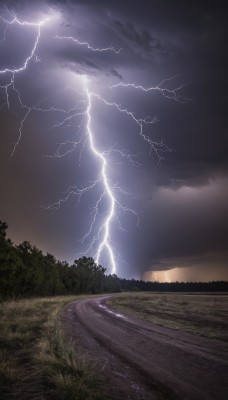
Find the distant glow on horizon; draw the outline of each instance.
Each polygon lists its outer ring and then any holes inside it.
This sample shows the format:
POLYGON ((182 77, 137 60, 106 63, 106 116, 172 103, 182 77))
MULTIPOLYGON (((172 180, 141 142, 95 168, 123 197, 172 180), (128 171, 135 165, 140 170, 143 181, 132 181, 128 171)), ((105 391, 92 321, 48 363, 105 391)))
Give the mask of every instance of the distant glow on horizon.
POLYGON ((171 269, 167 270, 153 271, 148 271, 144 273, 143 278, 146 281, 155 281, 163 283, 166 282, 197 282, 201 281, 204 282, 220 280, 226 280, 226 276, 221 272, 219 277, 217 269, 205 269, 205 266, 201 265, 194 265, 186 267, 175 267, 171 269))
POLYGON ((180 279, 185 277, 187 272, 188 268, 179 268, 177 267, 172 269, 163 271, 148 271, 144 273, 143 278, 146 281, 154 281, 162 283, 167 283, 179 281, 186 281, 186 279, 180 279))

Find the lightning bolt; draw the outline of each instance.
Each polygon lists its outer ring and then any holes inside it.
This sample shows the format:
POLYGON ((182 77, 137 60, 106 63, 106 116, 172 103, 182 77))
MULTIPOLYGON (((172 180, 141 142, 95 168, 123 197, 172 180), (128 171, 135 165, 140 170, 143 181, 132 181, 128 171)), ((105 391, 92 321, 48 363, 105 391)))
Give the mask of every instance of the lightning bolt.
POLYGON ((18 145, 21 139, 22 134, 22 130, 24 126, 24 124, 28 117, 33 107, 25 106, 22 101, 20 92, 16 89, 15 84, 15 79, 16 75, 24 71, 28 68, 29 62, 34 58, 37 62, 37 57, 35 55, 39 42, 41 34, 41 28, 50 18, 46 18, 38 22, 34 22, 22 21, 14 14, 11 15, 11 20, 8 20, 0 16, 0 20, 5 24, 5 27, 2 41, 6 40, 7 29, 12 25, 29 26, 35 28, 37 32, 34 44, 29 54, 25 60, 22 65, 17 68, 10 68, 0 69, 0 75, 10 74, 10 78, 8 82, 4 85, 0 85, 0 89, 3 89, 5 92, 6 101, 9 111, 10 109, 9 89, 12 88, 13 91, 17 96, 22 109, 24 112, 24 116, 21 120, 18 132, 18 138, 12 150, 11 157, 13 156, 18 145))
MULTIPOLYGON (((77 205, 79 205, 82 197, 99 185, 102 185, 101 193, 92 211, 93 215, 89 229, 81 240, 82 244, 91 238, 86 253, 92 253, 96 247, 95 256, 95 262, 99 264, 102 254, 107 250, 111 271, 112 273, 116 273, 116 258, 120 259, 119 255, 116 257, 117 252, 114 253, 112 246, 111 235, 111 227, 114 220, 116 219, 120 230, 124 230, 119 219, 116 214, 117 209, 123 212, 129 212, 135 215, 138 221, 137 226, 139 223, 138 216, 136 212, 128 207, 123 205, 118 198, 117 193, 124 195, 130 195, 129 193, 118 186, 117 184, 112 185, 108 177, 108 169, 110 154, 115 153, 119 154, 122 158, 126 159, 131 165, 137 165, 132 155, 125 150, 111 149, 101 152, 96 145, 96 134, 94 134, 91 124, 92 120, 92 106, 93 100, 103 101, 108 106, 117 107, 116 103, 109 103, 104 98, 90 90, 89 85, 89 80, 87 76, 81 76, 83 83, 83 88, 85 99, 82 103, 85 107, 80 113, 72 114, 66 116, 55 126, 61 126, 66 123, 68 125, 75 116, 77 117, 80 115, 85 119, 86 135, 91 152, 98 162, 100 169, 97 178, 86 186, 81 187, 75 186, 68 188, 67 194, 56 202, 46 207, 48 209, 56 210, 71 197, 77 197, 77 205), (102 223, 99 226, 97 234, 93 234, 95 226, 100 215, 99 209, 104 201, 108 202, 108 209, 102 223)), ((72 142, 67 141, 60 144, 54 157, 60 158, 72 152, 81 141, 72 142), (71 148, 63 153, 62 147, 68 144, 71 148)), ((77 104, 73 109, 77 109, 77 104)))
POLYGON ((180 94, 183 89, 188 84, 181 84, 176 87, 169 89, 167 87, 163 87, 166 82, 173 82, 178 77, 176 74, 176 76, 162 80, 158 85, 150 87, 144 87, 140 85, 133 83, 126 83, 122 82, 115 84, 110 85, 110 89, 121 87, 128 88, 130 87, 147 93, 148 92, 157 91, 161 93, 165 98, 169 99, 174 100, 177 102, 181 103, 192 100, 190 99, 185 97, 181 94, 180 94))
POLYGON ((112 248, 110 244, 110 225, 115 213, 116 201, 109 182, 107 175, 107 161, 105 157, 97 148, 94 142, 94 138, 91 126, 91 100, 92 94, 89 90, 87 77, 84 77, 84 88, 87 98, 88 104, 86 112, 87 118, 87 132, 89 137, 89 141, 91 150, 97 158, 101 163, 101 175, 105 191, 106 194, 109 200, 110 205, 108 214, 104 224, 102 224, 100 228, 99 233, 103 232, 103 237, 98 247, 95 263, 99 263, 100 257, 104 248, 107 248, 110 258, 112 270, 112 274, 116 272, 116 265, 112 248))
MULTIPOLYGON (((24 62, 16 68, 7 68, 0 70, 0 75, 11 75, 6 84, 0 86, 5 93, 7 108, 11 110, 9 91, 10 87, 17 97, 21 108, 24 113, 20 121, 18 132, 18 138, 13 148, 12 158, 21 139, 24 125, 31 112, 56 113, 63 117, 53 125, 51 129, 66 128, 75 126, 75 120, 80 120, 75 140, 67 140, 58 144, 55 154, 47 157, 61 158, 69 155, 81 145, 79 157, 79 163, 85 146, 88 143, 91 154, 97 161, 99 168, 98 176, 86 186, 77 185, 69 187, 65 195, 55 202, 45 208, 55 211, 72 197, 76 197, 78 206, 84 195, 99 188, 99 195, 92 210, 92 216, 88 231, 84 235, 81 240, 82 243, 89 243, 86 252, 95 254, 95 261, 98 265, 104 253, 108 254, 111 272, 116 274, 117 266, 117 260, 120 260, 120 256, 112 246, 112 226, 115 221, 121 231, 125 230, 118 216, 119 212, 130 213, 135 216, 139 226, 139 218, 137 213, 129 207, 124 205, 120 198, 131 195, 117 184, 112 184, 109 177, 109 170, 111 163, 111 157, 119 156, 133 166, 140 166, 136 159, 137 155, 132 154, 125 149, 119 149, 115 147, 101 151, 96 143, 96 133, 92 127, 93 111, 93 102, 98 101, 106 107, 114 109, 134 122, 140 136, 149 145, 149 152, 155 152, 159 162, 164 159, 164 153, 172 151, 163 141, 158 142, 153 140, 149 135, 144 133, 145 126, 151 126, 157 122, 157 117, 146 116, 140 117, 126 107, 108 100, 99 94, 90 89, 90 81, 87 75, 81 75, 82 87, 82 93, 71 87, 65 89, 75 91, 79 99, 74 107, 67 109, 52 107, 46 108, 42 106, 42 101, 34 106, 24 104, 21 94, 15 85, 16 76, 27 69, 32 60, 39 61, 36 53, 40 40, 42 26, 47 22, 49 17, 37 22, 20 21, 15 14, 11 14, 10 21, 0 16, 0 20, 5 26, 2 41, 6 40, 8 27, 15 24, 23 26, 29 26, 37 31, 33 46, 24 62), (101 209, 104 201, 107 209, 102 217, 101 209), (84 123, 84 133, 79 135, 84 123)), ((110 92, 121 87, 126 89, 131 88, 137 91, 149 92, 157 91, 164 97, 179 102, 189 100, 180 95, 184 85, 179 85, 171 89, 164 86, 167 82, 174 81, 175 77, 163 81, 154 87, 144 87, 135 83, 126 83, 122 82, 106 87, 110 92)), ((61 36, 57 35, 53 38, 60 41, 69 41, 79 46, 85 47, 89 51, 100 53, 110 51, 118 55, 122 49, 117 50, 113 47, 99 48, 93 47, 87 42, 83 42, 71 36, 61 36)))
POLYGON ((84 42, 78 40, 78 39, 71 36, 59 36, 58 33, 55 37, 55 39, 62 40, 70 41, 75 43, 79 45, 79 46, 83 46, 90 50, 94 52, 98 52, 100 53, 110 51, 115 52, 113 53, 118 54, 120 53, 122 49, 121 48, 117 50, 113 47, 97 48, 96 48, 92 46, 87 42, 86 41, 84 42))
MULTIPOLYGON (((150 150, 150 154, 154 151, 156 154, 158 158, 159 162, 164 159, 164 153, 168 152, 172 152, 173 150, 166 145, 163 140, 159 142, 157 142, 151 139, 148 135, 144 134, 144 126, 148 125, 152 125, 156 123, 158 120, 156 116, 152 118, 151 116, 147 116, 143 118, 137 117, 135 116, 134 112, 131 111, 126 108, 124 108, 119 104, 115 102, 110 102, 105 99, 98 94, 96 93, 92 93, 90 94, 97 98, 105 104, 105 105, 110 106, 115 108, 121 113, 125 114, 134 121, 139 128, 139 134, 148 145, 149 143, 150 150)), ((124 84, 122 85, 118 85, 120 86, 124 86, 124 84)), ((124 157, 123 152, 122 155, 124 157)))
POLYGON ((165 278, 165 282, 171 283, 170 282, 170 278, 169 280, 168 272, 166 271, 164 271, 165 278))
POLYGON ((27 67, 30 60, 34 57, 39 41, 41 33, 41 26, 46 22, 50 19, 49 18, 45 18, 45 19, 38 22, 34 22, 20 21, 15 14, 13 17, 10 21, 0 16, 0 18, 6 25, 6 27, 4 31, 4 35, 3 40, 7 39, 6 38, 6 31, 10 25, 17 24, 23 26, 29 26, 36 27, 37 29, 37 35, 35 40, 34 45, 30 53, 24 62, 21 67, 10 69, 12 68, 6 68, 2 70, 0 70, 0 74, 8 73, 6 72, 12 73, 13 76, 18 73, 24 71, 27 67))

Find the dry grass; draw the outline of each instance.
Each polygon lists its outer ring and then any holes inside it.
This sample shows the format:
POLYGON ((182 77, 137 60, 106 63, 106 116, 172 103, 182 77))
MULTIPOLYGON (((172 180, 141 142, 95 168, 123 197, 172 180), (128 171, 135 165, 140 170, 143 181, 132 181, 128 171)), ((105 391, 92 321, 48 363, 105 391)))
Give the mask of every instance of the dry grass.
POLYGON ((50 298, 43 298, 5 302, 0 304, 0 357, 0 389, 1 399, 34 400, 44 400, 48 399, 63 400, 97 400, 103 398, 99 393, 100 383, 94 373, 92 366, 80 357, 76 356, 72 346, 64 341, 59 322, 58 316, 64 305, 80 297, 61 296, 50 298))
POLYGON ((228 294, 222 294, 208 293, 203 294, 163 293, 130 293, 109 299, 108 304, 115 309, 140 318, 153 323, 175 329, 179 329, 200 335, 225 341, 228 341, 228 294))

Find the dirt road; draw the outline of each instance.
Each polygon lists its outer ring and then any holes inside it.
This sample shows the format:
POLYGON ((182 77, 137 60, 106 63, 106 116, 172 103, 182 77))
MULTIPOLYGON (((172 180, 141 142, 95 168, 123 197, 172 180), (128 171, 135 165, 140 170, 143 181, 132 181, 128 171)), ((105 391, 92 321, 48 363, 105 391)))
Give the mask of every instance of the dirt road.
POLYGON ((69 304, 65 309, 62 315, 62 324, 67 338, 73 342, 78 351, 79 349, 95 362, 97 371, 104 376, 107 398, 122 400, 128 399, 139 400, 173 399, 178 400, 224 400, 228 398, 228 347, 226 343, 193 335, 182 331, 178 331, 148 323, 126 315, 117 313, 106 305, 105 301, 110 296, 101 296, 103 297, 82 300, 69 304))

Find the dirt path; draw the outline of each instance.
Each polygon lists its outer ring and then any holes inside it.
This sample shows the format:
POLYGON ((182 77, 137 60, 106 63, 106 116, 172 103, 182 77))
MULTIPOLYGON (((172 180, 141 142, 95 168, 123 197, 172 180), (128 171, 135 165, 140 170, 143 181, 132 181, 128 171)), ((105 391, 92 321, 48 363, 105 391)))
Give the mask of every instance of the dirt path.
POLYGON ((118 313, 106 306, 105 301, 110 296, 101 296, 103 297, 82 300, 69 304, 65 309, 62 315, 62 324, 67 337, 83 353, 87 353, 88 357, 96 362, 96 368, 104 377, 106 385, 106 395, 113 399, 152 400, 160 399, 165 400, 171 399, 176 400, 224 400, 228 398, 228 347, 226 343, 193 335, 185 332, 173 330, 152 324, 118 313))

